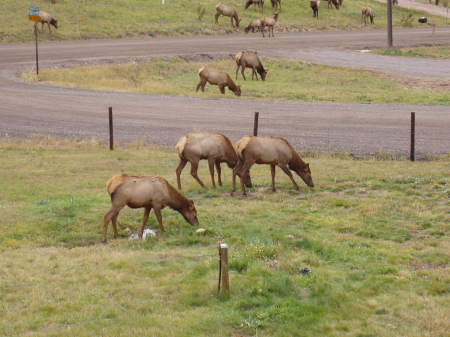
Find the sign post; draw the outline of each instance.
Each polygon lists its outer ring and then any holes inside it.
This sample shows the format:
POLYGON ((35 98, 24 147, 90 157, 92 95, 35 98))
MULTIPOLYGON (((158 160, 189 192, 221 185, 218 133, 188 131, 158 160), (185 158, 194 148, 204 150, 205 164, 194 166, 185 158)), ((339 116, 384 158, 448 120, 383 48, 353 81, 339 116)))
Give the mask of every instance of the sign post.
POLYGON ((36 64, 36 74, 39 75, 39 68, 38 49, 38 36, 37 23, 40 22, 40 18, 39 14, 40 10, 39 7, 35 6, 30 6, 29 9, 29 20, 34 22, 34 28, 35 44, 36 64))

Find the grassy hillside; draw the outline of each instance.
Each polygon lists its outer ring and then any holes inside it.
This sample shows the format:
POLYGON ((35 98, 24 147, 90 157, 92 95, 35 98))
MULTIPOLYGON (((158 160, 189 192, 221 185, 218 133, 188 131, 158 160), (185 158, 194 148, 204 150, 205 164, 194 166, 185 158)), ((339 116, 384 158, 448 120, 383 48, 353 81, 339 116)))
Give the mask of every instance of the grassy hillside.
MULTIPOLYGON (((160 0, 40 0, 26 2, 14 0, 1 0, 0 5, 1 12, 7 14, 8 20, 0 20, 0 41, 28 41, 32 39, 32 24, 28 20, 28 5, 34 4, 51 13, 58 19, 61 27, 51 35, 46 32, 41 35, 41 39, 49 40, 131 37, 136 36, 150 36, 194 34, 213 34, 219 32, 232 32, 228 18, 221 18, 219 26, 214 24, 215 5, 220 1, 212 0, 201 0, 194 2, 186 0, 169 0, 163 5, 160 0), (198 12, 204 7, 205 13, 200 21, 198 12)), ((319 21, 312 17, 309 1, 284 0, 279 23, 281 27, 296 31, 301 31, 327 29, 361 29, 361 7, 369 5, 374 9, 377 16, 375 27, 385 27, 385 5, 374 1, 366 0, 357 0, 345 1, 342 10, 328 10, 326 2, 322 2, 319 21)), ((244 11, 244 2, 240 0, 230 0, 225 3, 236 7, 242 19, 242 26, 247 25, 250 20, 261 16, 260 12, 252 8, 244 11)), ((411 12, 416 18, 425 14, 395 7, 394 12, 394 24, 401 25, 402 18, 411 12)), ((271 15, 270 1, 266 1, 265 8, 265 15, 271 15)), ((426 15, 438 24, 445 24, 444 18, 436 18, 426 15)), ((415 19, 413 25, 418 25, 415 19)))
MULTIPOLYGON (((196 202, 201 226, 207 229, 207 236, 197 236, 179 215, 168 209, 162 212, 167 232, 159 241, 128 241, 124 229, 138 230, 143 211, 125 209, 119 218, 121 238, 100 245, 102 217, 110 205, 104 183, 110 176, 122 171, 135 174, 164 175, 174 184, 174 170, 178 161, 173 150, 137 144, 111 152, 98 142, 57 141, 36 138, 30 141, 0 141, 0 210, 0 336, 218 336, 315 336, 440 337, 448 334, 450 313, 449 226, 448 202, 450 178, 448 157, 432 162, 353 160, 344 155, 308 158, 316 185, 312 191, 303 184, 299 193, 293 190, 288 179, 278 171, 278 193, 270 192, 269 167, 257 167, 252 172, 256 186, 247 198, 230 196, 229 170, 225 168, 225 187, 215 190, 198 188, 186 170, 183 175, 184 192, 196 202), (217 270, 217 240, 224 240, 230 245, 231 293, 229 298, 215 297, 217 270), (297 272, 304 267, 312 269, 311 275, 302 275, 297 272)), ((199 175, 209 182, 204 162, 199 175)), ((150 226, 155 228, 155 218, 151 213, 150 226)))
MULTIPOLYGON (((411 87, 406 81, 396 77, 392 77, 371 71, 354 70, 328 66, 315 65, 299 61, 263 58, 265 67, 269 69, 266 81, 251 81, 251 69, 246 70, 246 82, 239 73, 237 82, 242 88, 242 99, 294 100, 314 102, 394 103, 399 104, 450 104, 450 93, 445 86, 426 87, 430 83, 425 83, 423 88, 417 88, 417 81, 414 81, 415 87, 411 87)), ((176 95, 190 95, 200 97, 237 97, 227 89, 225 95, 221 95, 217 86, 207 85, 204 93, 194 91, 199 80, 198 71, 206 63, 196 62, 188 62, 182 59, 175 58, 170 60, 156 59, 146 63, 136 63, 117 65, 84 66, 72 68, 48 69, 40 71, 39 82, 61 86, 100 90, 176 95)), ((209 63, 229 73, 235 78, 235 62, 229 58, 215 61, 209 63)), ((28 79, 36 80, 35 72, 29 71, 23 76, 28 79)))

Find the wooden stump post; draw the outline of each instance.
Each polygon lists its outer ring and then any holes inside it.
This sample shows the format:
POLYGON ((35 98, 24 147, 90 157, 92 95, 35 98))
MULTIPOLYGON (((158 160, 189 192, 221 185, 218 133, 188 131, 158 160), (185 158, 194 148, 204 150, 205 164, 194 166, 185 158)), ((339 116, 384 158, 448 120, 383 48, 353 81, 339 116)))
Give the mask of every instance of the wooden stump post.
POLYGON ((228 294, 229 292, 229 277, 228 254, 228 245, 225 243, 219 243, 219 269, 218 290, 218 294, 228 294))
POLYGON ((259 116, 259 112, 255 112, 254 117, 254 125, 253 136, 257 136, 258 134, 258 124, 259 116))
POLYGON ((411 119, 410 138, 410 161, 415 161, 415 112, 411 112, 411 119))
POLYGON ((113 122, 112 107, 109 107, 109 143, 109 147, 111 151, 114 150, 114 145, 113 128, 113 122))

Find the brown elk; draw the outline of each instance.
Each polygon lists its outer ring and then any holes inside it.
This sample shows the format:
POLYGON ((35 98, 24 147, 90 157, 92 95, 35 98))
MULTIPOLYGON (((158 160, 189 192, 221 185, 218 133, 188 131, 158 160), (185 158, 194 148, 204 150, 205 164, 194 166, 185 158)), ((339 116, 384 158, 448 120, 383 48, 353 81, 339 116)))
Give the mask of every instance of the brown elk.
MULTIPOLYGON (((202 187, 206 187, 197 174, 199 161, 203 159, 207 159, 210 172, 213 187, 216 187, 214 176, 214 166, 216 167, 218 178, 218 184, 222 187, 221 172, 221 168, 220 164, 224 162, 232 169, 236 166, 238 159, 237 155, 233 146, 229 139, 224 135, 217 133, 202 131, 195 131, 182 136, 176 145, 176 149, 180 158, 180 162, 176 170, 178 188, 181 189, 181 174, 188 161, 191 165, 191 175, 202 187)), ((235 185, 235 176, 233 176, 233 185, 235 185)))
POLYGON ((239 68, 241 71, 242 77, 246 80, 244 73, 246 68, 252 68, 252 81, 255 75, 258 81, 258 73, 263 81, 264 81, 266 77, 268 70, 264 69, 263 65, 256 52, 246 51, 241 51, 235 55, 235 59, 237 67, 236 70, 236 78, 237 80, 239 68))
POLYGON ((313 12, 313 17, 316 17, 318 20, 319 14, 319 12, 320 0, 314 0, 310 1, 310 6, 313 12))
MULTIPOLYGON (((239 158, 239 162, 235 169, 235 173, 240 177, 245 176, 249 176, 249 170, 253 164, 267 164, 271 166, 272 184, 272 190, 275 191, 275 167, 279 166, 288 176, 297 190, 300 188, 295 181, 290 170, 298 174, 309 187, 314 187, 309 164, 305 163, 285 138, 278 137, 245 136, 234 145, 239 158)), ((241 179, 242 194, 246 195, 246 192, 243 179, 241 179)))
POLYGON ((263 11, 264 9, 264 0, 247 0, 245 5, 245 9, 248 9, 251 5, 255 5, 263 11))
POLYGON ((107 241, 107 231, 110 220, 114 231, 114 238, 118 238, 117 221, 118 215, 123 207, 127 206, 134 209, 141 208, 145 208, 142 226, 140 233, 141 238, 148 219, 151 209, 154 209, 155 214, 162 232, 166 231, 162 222, 161 210, 167 206, 179 212, 187 222, 194 226, 198 225, 197 213, 193 201, 188 199, 179 192, 167 182, 164 178, 156 176, 132 176, 124 174, 120 174, 112 177, 107 183, 107 190, 111 198, 112 207, 104 217, 103 243, 107 241))
POLYGON ((201 87, 203 93, 206 83, 219 86, 220 92, 225 95, 225 87, 227 87, 237 96, 241 96, 241 90, 240 86, 236 85, 231 78, 227 73, 211 66, 201 67, 198 73, 199 73, 200 81, 196 88, 197 92, 201 87))
POLYGON ((333 8, 333 5, 338 11, 340 6, 340 1, 338 0, 328 0, 328 8, 333 8))
POLYGON ((267 27, 268 27, 268 31, 269 35, 270 38, 270 33, 272 33, 272 37, 274 37, 274 27, 277 22, 279 14, 280 13, 275 13, 273 17, 266 17, 262 19, 261 20, 263 29, 261 31, 264 38, 264 28, 267 27))
POLYGON ((281 9, 281 0, 271 0, 271 4, 272 8, 281 9))
POLYGON ((261 31, 263 28, 262 20, 260 19, 254 19, 256 20, 252 20, 246 28, 244 29, 245 33, 249 33, 250 31, 254 33, 256 31, 261 31))
POLYGON ((374 19, 375 15, 373 9, 369 7, 363 7, 361 13, 362 13, 362 17, 361 21, 364 21, 364 24, 367 25, 367 20, 369 17, 371 25, 372 24, 374 24, 374 19))
POLYGON ((39 20, 36 24, 40 22, 41 24, 41 29, 43 32, 43 28, 44 24, 48 24, 47 25, 50 33, 51 31, 50 25, 54 26, 57 30, 58 26, 58 21, 52 17, 52 15, 47 12, 40 10, 39 13, 39 20))
POLYGON ((232 27, 239 27, 240 20, 239 20, 237 11, 233 7, 221 4, 217 4, 219 5, 216 5, 215 23, 218 24, 218 19, 221 15, 225 16, 230 17, 232 27))

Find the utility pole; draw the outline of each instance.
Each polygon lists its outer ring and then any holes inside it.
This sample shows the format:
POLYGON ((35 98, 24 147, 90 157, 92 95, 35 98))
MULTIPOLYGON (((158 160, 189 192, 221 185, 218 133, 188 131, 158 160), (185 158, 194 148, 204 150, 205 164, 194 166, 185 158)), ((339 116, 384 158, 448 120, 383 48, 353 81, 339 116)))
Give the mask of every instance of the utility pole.
POLYGON ((393 37, 392 18, 392 0, 387 0, 387 23, 388 41, 388 48, 392 48, 393 46, 393 37))

